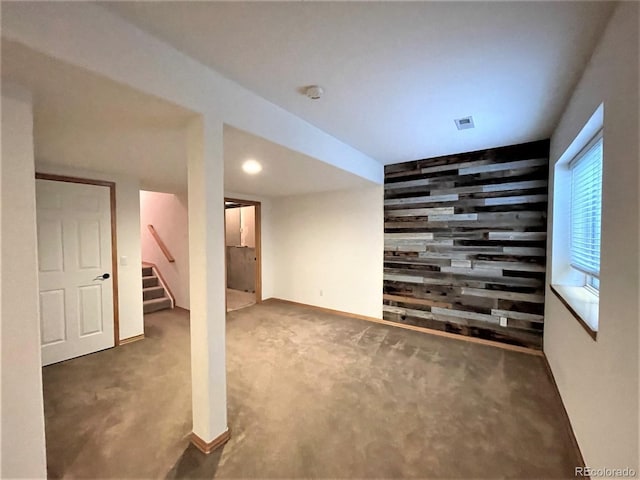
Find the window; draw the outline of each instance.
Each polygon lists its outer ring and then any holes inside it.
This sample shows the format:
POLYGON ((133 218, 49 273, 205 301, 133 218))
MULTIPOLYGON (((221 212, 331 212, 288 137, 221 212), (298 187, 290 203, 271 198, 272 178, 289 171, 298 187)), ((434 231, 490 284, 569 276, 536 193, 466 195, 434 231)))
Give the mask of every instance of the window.
POLYGON ((569 164, 571 175, 570 242, 570 266, 586 275, 584 285, 595 293, 599 290, 600 258, 601 217, 602 181, 602 169, 603 147, 602 133, 601 130, 569 164))
POLYGON ((601 241, 602 186, 604 162, 604 143, 603 139, 604 119, 604 104, 600 104, 564 152, 557 160, 553 168, 553 213, 551 232, 551 291, 591 337, 596 342, 599 328, 600 259, 601 241))

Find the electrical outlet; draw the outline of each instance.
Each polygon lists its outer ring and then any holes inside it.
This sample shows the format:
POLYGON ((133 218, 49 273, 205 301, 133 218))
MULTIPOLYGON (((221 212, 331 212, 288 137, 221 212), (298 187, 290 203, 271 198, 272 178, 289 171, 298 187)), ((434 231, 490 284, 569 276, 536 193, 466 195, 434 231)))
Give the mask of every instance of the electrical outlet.
POLYGON ((500 326, 503 327, 507 327, 507 317, 500 317, 500 326))
POLYGON ((322 288, 319 292, 319 295, 322 296, 323 296, 323 292, 322 288))

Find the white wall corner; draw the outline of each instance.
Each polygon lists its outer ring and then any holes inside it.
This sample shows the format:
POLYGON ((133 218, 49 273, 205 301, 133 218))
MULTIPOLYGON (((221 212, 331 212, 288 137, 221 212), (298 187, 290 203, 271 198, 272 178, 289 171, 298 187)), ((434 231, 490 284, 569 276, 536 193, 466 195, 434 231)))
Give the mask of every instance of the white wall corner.
POLYGON ((188 169, 189 242, 191 349, 193 432, 205 442, 210 442, 227 430, 227 413, 225 340, 226 320, 225 304, 224 207, 223 177, 222 122, 215 118, 193 119, 188 128, 188 142, 187 147, 188 169))
POLYGON ((0 475, 4 478, 46 478, 46 463, 39 316, 34 155, 33 146, 33 117, 31 97, 28 91, 15 86, 2 84, 1 194, 0 210, 2 247, 1 256, 2 300, 0 314, 2 319, 1 352, 1 411, 2 415, 1 448, 2 468, 0 475))

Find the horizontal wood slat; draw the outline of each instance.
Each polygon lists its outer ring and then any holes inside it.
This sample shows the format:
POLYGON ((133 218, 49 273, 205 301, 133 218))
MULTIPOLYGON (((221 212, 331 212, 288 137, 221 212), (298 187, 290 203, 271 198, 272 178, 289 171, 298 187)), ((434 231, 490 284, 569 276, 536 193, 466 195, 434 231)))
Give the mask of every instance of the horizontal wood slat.
POLYGON ((385 166, 384 206, 385 226, 383 314, 385 320, 533 348, 541 348, 543 327, 548 163, 549 141, 531 143, 385 166))

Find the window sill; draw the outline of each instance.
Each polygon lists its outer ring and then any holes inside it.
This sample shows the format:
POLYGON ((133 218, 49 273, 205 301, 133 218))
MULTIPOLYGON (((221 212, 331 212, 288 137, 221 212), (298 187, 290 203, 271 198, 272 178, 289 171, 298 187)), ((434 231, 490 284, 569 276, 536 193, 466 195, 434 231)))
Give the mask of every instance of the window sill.
POLYGON ((551 290, 577 320, 594 341, 597 339, 597 330, 599 311, 599 298, 582 287, 555 285, 550 285, 551 290))

